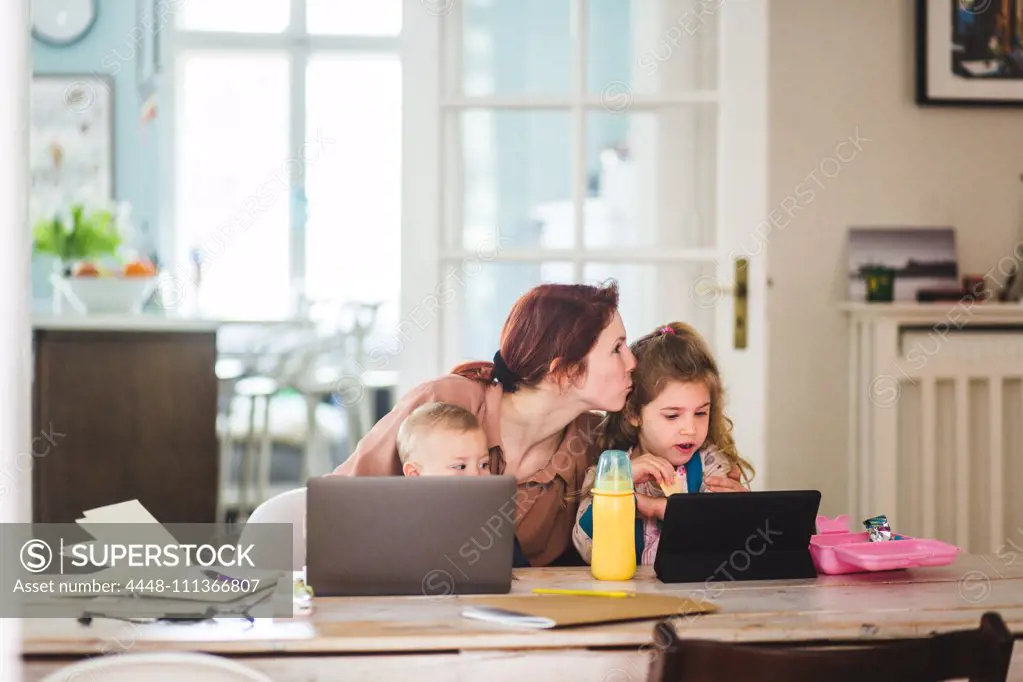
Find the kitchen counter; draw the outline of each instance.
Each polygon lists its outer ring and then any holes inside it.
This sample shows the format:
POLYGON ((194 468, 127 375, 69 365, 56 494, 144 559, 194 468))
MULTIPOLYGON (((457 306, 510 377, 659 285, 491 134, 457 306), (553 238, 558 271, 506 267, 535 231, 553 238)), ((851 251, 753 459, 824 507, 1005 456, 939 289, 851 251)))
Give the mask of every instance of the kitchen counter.
POLYGON ((305 322, 298 318, 278 318, 258 319, 236 318, 210 318, 175 316, 176 317, 153 314, 119 315, 114 314, 98 315, 66 314, 58 315, 42 313, 32 315, 33 330, 92 331, 169 332, 211 332, 225 326, 253 326, 300 325, 305 322))
POLYGON ((158 332, 214 332, 221 326, 222 321, 191 318, 175 318, 153 315, 33 315, 32 320, 33 330, 68 331, 120 331, 143 332, 149 331, 158 332))
MULTIPOLYGON (((162 521, 177 523, 211 523, 216 519, 220 472, 220 449, 216 428, 221 387, 217 372, 218 360, 242 358, 256 352, 278 333, 302 340, 305 335, 297 332, 313 323, 307 319, 205 318, 154 314, 120 315, 53 314, 37 310, 32 318, 33 364, 33 428, 40 453, 33 461, 31 501, 35 523, 69 523, 80 517, 85 510, 136 498, 162 521), (50 450, 37 435, 58 433, 52 448, 59 456, 45 456, 50 450)), ((352 414, 350 434, 360 434, 390 409, 396 372, 379 371, 363 375, 357 400, 347 407, 352 414)), ((321 393, 329 395, 336 389, 338 378, 332 374, 318 383, 321 393)))
MULTIPOLYGON (((211 523, 215 521, 219 475, 219 451, 216 429, 218 386, 216 372, 218 322, 139 316, 65 316, 33 320, 33 434, 57 434, 49 446, 33 452, 31 497, 34 523, 72 523, 86 510, 135 498, 160 518, 175 523, 211 523)), ((44 443, 38 435, 32 443, 44 443)))

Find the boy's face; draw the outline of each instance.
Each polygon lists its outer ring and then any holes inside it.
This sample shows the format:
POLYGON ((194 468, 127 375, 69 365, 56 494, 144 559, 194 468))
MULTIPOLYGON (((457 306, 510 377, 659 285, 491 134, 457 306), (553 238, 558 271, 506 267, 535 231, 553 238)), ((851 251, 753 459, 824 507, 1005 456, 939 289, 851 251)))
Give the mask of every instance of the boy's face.
POLYGON ((462 431, 445 427, 435 427, 416 434, 413 442, 414 450, 408 460, 403 466, 403 473, 407 476, 428 475, 469 476, 490 475, 490 458, 484 433, 480 428, 462 431))

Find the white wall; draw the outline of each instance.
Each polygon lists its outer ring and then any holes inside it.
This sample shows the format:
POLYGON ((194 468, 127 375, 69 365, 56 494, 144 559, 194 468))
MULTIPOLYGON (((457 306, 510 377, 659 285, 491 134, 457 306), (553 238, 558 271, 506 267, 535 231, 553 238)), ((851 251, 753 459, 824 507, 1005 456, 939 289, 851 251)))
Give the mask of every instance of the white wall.
POLYGON ((823 492, 822 513, 839 514, 846 507, 847 349, 845 320, 836 305, 845 298, 845 234, 850 225, 950 225, 956 227, 960 273, 985 273, 1012 250, 1022 234, 1023 110, 920 109, 914 102, 914 3, 907 0, 772 0, 770 36, 770 205, 780 207, 787 196, 794 196, 800 209, 782 217, 767 238, 771 288, 767 312, 770 319, 768 437, 771 488, 816 488, 823 492), (859 129, 859 151, 850 144, 835 149, 859 129), (849 161, 824 162, 839 155, 849 161))

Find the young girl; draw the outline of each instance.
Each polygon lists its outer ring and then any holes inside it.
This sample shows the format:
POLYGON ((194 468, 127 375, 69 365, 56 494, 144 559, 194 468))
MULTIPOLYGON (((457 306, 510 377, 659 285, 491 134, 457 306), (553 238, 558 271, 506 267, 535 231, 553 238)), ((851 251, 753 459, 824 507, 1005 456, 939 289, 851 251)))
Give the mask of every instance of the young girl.
MULTIPOLYGON (((636 547, 638 564, 647 565, 654 563, 668 495, 678 493, 745 491, 749 489, 728 475, 750 482, 753 475, 752 465, 738 454, 731 432, 733 423, 722 411, 724 391, 717 365, 707 344, 693 328, 675 321, 634 342, 631 349, 638 362, 632 374, 633 389, 622 412, 609 414, 602 425, 601 450, 616 449, 629 451, 636 493, 637 507, 636 547)), ((593 528, 591 493, 596 467, 589 467, 584 483, 584 492, 573 531, 574 544, 587 564, 591 561, 593 528)))

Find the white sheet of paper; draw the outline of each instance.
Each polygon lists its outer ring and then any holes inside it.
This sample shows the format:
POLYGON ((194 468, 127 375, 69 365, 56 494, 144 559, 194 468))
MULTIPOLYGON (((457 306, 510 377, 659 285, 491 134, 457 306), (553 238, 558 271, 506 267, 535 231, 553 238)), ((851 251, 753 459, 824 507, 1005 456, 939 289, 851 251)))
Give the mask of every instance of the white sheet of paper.
MULTIPOLYGON (((156 525, 160 528, 153 528, 152 544, 162 545, 169 544, 176 544, 176 540, 144 506, 136 499, 85 511, 84 518, 75 521, 98 541, 116 542, 116 538, 104 537, 111 534, 102 527, 95 524, 136 524, 140 523, 156 525)), ((92 544, 87 541, 79 544, 92 544)))
POLYGON ((84 520, 93 523, 150 523, 159 524, 158 520, 136 499, 85 511, 84 520))

